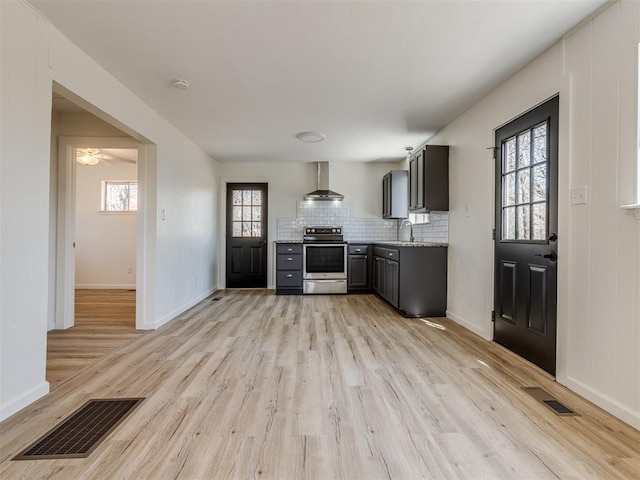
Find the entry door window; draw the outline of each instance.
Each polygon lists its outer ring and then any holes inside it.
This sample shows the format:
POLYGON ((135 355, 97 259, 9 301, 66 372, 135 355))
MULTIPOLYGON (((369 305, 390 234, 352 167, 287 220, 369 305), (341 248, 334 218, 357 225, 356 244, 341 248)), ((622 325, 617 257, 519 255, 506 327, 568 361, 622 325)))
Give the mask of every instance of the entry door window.
POLYGON ((546 242, 548 235, 548 122, 544 122, 507 139, 501 144, 502 154, 502 241, 541 242, 546 242))
POLYGON ((244 190, 234 190, 232 202, 232 236, 237 238, 246 237, 262 237, 262 190, 256 190, 246 189, 244 190))

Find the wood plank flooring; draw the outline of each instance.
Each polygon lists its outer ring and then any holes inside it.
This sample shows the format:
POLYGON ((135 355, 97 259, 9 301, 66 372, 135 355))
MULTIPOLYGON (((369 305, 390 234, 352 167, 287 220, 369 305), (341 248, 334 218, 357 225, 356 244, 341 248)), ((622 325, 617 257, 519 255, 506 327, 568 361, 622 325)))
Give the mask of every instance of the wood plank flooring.
POLYGON ((219 302, 204 301, 175 320, 109 354, 31 406, 0 424, 0 479, 388 479, 640 479, 640 433, 555 383, 550 377, 495 344, 485 341, 447 319, 430 319, 445 328, 437 329, 417 319, 404 319, 374 295, 326 296, 276 296, 266 291, 227 291, 219 302), (88 459, 25 461, 16 462, 9 459, 91 397, 148 397, 88 459), (582 416, 559 417, 521 390, 521 386, 541 386, 582 416))
POLYGON ((109 353, 123 346, 147 332, 135 330, 135 290, 93 290, 77 289, 75 293, 75 312, 74 327, 63 330, 51 330, 47 336, 47 365, 46 378, 52 389, 77 374, 85 368, 109 353))

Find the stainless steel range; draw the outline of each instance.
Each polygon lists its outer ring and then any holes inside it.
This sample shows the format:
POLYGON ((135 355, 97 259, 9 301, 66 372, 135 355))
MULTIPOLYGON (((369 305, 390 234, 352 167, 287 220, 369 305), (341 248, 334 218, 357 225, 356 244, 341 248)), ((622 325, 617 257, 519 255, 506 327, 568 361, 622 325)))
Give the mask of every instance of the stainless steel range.
POLYGON ((303 245, 303 294, 347 294, 347 245, 343 238, 342 227, 336 226, 312 226, 304 228, 303 245))

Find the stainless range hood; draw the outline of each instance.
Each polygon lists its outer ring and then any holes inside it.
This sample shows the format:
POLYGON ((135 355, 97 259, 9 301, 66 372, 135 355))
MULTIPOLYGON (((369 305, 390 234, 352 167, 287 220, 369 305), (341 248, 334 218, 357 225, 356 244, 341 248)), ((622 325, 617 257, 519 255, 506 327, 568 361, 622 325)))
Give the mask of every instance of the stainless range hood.
POLYGON ((304 196, 304 200, 323 201, 335 200, 340 201, 344 200, 344 196, 329 189, 329 162, 317 162, 318 189, 309 193, 304 196))

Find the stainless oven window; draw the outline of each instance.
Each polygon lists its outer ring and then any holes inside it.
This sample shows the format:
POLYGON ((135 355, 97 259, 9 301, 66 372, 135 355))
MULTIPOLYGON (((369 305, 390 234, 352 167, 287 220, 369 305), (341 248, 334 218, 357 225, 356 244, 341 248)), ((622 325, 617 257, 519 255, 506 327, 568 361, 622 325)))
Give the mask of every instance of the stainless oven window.
POLYGON ((341 273, 345 272, 345 249, 344 245, 328 246, 305 245, 305 255, 306 265, 305 269, 306 273, 341 273))

